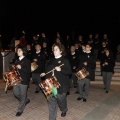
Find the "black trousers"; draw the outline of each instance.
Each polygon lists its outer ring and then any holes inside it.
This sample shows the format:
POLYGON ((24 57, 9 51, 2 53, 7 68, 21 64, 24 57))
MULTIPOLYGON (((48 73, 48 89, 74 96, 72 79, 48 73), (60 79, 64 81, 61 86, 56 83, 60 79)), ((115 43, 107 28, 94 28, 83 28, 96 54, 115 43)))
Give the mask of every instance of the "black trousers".
POLYGON ((57 98, 52 97, 51 94, 48 98, 48 102, 49 114, 49 120, 56 120, 57 112, 57 103, 59 108, 62 112, 67 112, 68 111, 67 104, 66 93, 59 94, 58 92, 57 97, 57 98))
POLYGON ((40 91, 41 89, 39 85, 41 81, 41 78, 39 73, 32 73, 32 79, 36 86, 36 91, 40 91))

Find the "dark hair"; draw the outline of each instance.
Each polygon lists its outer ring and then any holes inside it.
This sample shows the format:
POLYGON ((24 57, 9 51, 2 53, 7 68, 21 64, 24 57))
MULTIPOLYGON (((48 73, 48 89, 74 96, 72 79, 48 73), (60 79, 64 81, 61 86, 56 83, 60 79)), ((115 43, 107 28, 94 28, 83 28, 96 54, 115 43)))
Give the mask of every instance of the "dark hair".
POLYGON ((114 56, 113 53, 113 52, 110 48, 106 48, 106 51, 109 51, 109 56, 114 56))
POLYGON ((91 47, 92 47, 92 44, 87 42, 85 45, 85 46, 88 45, 91 47))
POLYGON ((70 47, 74 46, 75 48, 75 45, 73 44, 71 44, 70 47))
POLYGON ((36 42, 35 46, 38 45, 41 47, 41 44, 37 43, 36 42))
POLYGON ((85 43, 81 43, 81 46, 86 46, 86 44, 85 43))
POLYGON ((20 49, 23 51, 23 55, 26 56, 27 55, 27 51, 26 47, 18 46, 17 50, 20 49))

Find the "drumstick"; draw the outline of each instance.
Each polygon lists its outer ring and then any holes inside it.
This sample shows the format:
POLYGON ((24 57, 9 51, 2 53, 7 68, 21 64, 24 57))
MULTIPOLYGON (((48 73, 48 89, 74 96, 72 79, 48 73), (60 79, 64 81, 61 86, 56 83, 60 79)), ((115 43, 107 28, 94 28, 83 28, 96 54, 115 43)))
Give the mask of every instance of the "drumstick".
MULTIPOLYGON (((44 74, 46 75, 55 70, 55 67, 54 69, 44 74)), ((64 65, 64 64, 59 65, 61 66, 57 66, 60 67, 64 65)))

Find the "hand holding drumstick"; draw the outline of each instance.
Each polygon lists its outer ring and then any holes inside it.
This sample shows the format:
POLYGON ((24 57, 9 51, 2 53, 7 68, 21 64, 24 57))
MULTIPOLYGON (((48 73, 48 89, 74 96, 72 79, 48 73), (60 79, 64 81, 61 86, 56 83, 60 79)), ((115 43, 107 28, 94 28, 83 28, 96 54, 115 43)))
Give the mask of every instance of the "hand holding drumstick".
POLYGON ((52 70, 46 73, 42 73, 41 72, 40 77, 42 77, 51 72, 55 70, 57 71, 61 71, 61 68, 59 68, 65 64, 61 64, 60 66, 57 66, 52 70))

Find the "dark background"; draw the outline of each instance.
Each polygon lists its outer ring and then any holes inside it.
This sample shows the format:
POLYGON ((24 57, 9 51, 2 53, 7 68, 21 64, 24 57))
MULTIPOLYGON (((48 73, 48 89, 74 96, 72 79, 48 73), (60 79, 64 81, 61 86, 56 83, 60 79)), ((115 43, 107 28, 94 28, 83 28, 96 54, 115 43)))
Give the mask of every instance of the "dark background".
POLYGON ((70 34, 74 34, 76 37, 79 33, 88 38, 88 34, 92 33, 94 35, 95 33, 99 33, 102 38, 103 33, 107 33, 112 42, 115 49, 120 42, 119 31, 120 33, 120 22, 119 5, 117 2, 111 1, 113 2, 97 1, 81 1, 77 0, 71 1, 64 0, 64 1, 60 0, 50 1, 43 0, 45 1, 33 1, 23 0, 19 1, 1 0, 0 5, 0 33, 4 42, 4 44, 9 44, 12 37, 15 36, 18 40, 21 35, 21 30, 25 30, 27 37, 28 40, 31 40, 33 35, 37 33, 46 32, 46 34, 52 41, 52 36, 55 36, 55 34, 58 30, 62 35, 70 34))

